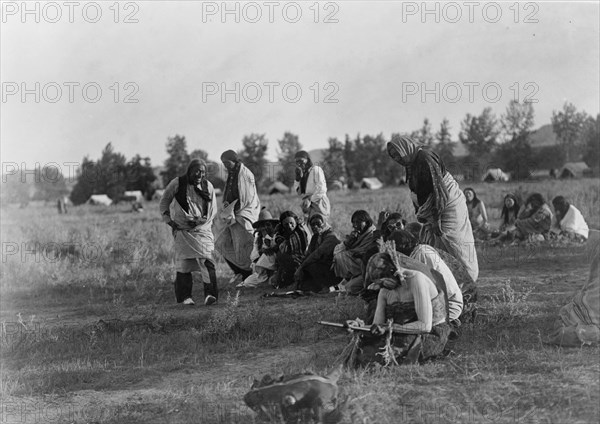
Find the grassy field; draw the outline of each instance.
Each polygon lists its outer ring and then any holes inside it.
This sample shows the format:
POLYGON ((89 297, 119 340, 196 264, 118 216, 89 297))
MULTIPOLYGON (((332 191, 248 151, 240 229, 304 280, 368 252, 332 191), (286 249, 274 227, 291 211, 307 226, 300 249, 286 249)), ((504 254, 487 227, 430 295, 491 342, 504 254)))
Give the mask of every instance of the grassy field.
MULTIPOLYGON (((365 315, 361 300, 333 294, 291 299, 261 297, 266 290, 238 292, 227 284, 232 272, 220 260, 217 269, 221 291, 219 304, 213 307, 176 305, 172 288, 173 271, 170 230, 159 220, 157 203, 147 203, 144 214, 129 213, 129 204, 107 208, 73 207, 68 215, 58 215, 53 204, 25 209, 2 208, 2 246, 0 334, 0 410, 2 423, 253 423, 256 415, 241 400, 256 377, 309 370, 324 374, 330 370, 349 339, 347 334, 317 325, 316 320, 339 321, 365 315)), ((427 365, 344 372, 339 383, 346 404, 343 423, 596 423, 600 420, 599 347, 559 348, 542 344, 559 310, 587 278, 588 268, 584 245, 555 245, 543 244, 500 247, 478 246, 480 270, 480 313, 477 322, 465 326, 451 356, 427 365)), ((537 190, 549 199, 562 193, 580 209, 591 227, 598 228, 600 217, 599 179, 529 183, 479 184, 472 186, 486 205, 491 219, 497 223, 504 194, 517 191, 524 196, 537 190)), ((381 209, 402 211, 410 222, 414 217, 406 187, 381 190, 331 193, 333 227, 342 234, 350 230, 350 214, 357 209, 367 209, 375 218, 381 209)), ((264 197, 263 202, 275 215, 288 208, 298 210, 298 199, 288 196, 264 197)), ((201 299, 201 283, 193 287, 197 300, 201 299)))

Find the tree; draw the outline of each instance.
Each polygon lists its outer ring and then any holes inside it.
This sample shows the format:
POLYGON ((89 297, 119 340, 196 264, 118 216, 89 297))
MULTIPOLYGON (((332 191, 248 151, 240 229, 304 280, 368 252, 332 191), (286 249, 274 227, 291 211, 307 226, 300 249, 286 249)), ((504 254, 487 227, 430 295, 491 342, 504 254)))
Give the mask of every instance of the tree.
MULTIPOLYGON (((244 136, 242 142, 243 148, 239 153, 240 158, 244 163, 254 174, 257 188, 260 186, 260 182, 264 179, 265 175, 266 159, 265 157, 268 146, 268 141, 265 136, 265 134, 258 134, 252 133, 252 134, 244 136)), ((267 176, 268 176, 272 173, 269 172, 267 176)))
POLYGON ((501 118, 501 127, 502 135, 505 141, 497 150, 494 158, 502 169, 511 173, 513 179, 525 179, 530 177, 532 169, 540 167, 535 163, 533 152, 529 140, 534 122, 534 112, 532 103, 526 102, 522 104, 515 100, 511 100, 505 112, 501 118))
POLYGON ((126 168, 126 160, 125 156, 119 153, 115 152, 112 143, 108 143, 103 151, 100 159, 97 165, 96 179, 94 185, 95 194, 106 194, 116 202, 122 196, 126 188, 127 179, 126 168))
POLYGON ((346 178, 346 161, 344 155, 344 144, 336 138, 329 138, 328 141, 329 146, 324 157, 323 170, 327 181, 332 182, 330 181, 339 180, 345 182, 346 178))
POLYGON ((598 167, 600 158, 600 114, 598 114, 595 119, 593 117, 589 117, 586 121, 583 133, 583 140, 585 152, 585 161, 588 166, 593 167, 598 167))
POLYGON ((86 202, 92 194, 105 194, 115 201, 118 201, 126 189, 127 183, 127 166, 125 156, 114 151, 111 143, 108 143, 102 152, 100 160, 95 163, 87 157, 83 159, 81 168, 78 172, 77 181, 73 189, 70 197, 73 204, 78 205, 86 202))
POLYGON ((585 123, 588 115, 584 112, 578 112, 576 108, 573 104, 566 102, 563 106, 563 110, 558 112, 553 111, 551 119, 553 130, 565 150, 567 162, 573 160, 577 152, 580 142, 585 123))
POLYGON ((62 197, 68 193, 64 176, 58 167, 48 166, 41 169, 36 169, 34 181, 34 191, 35 193, 33 197, 36 200, 42 200, 46 201, 55 200, 62 197))
POLYGON ((411 132, 411 138, 422 143, 427 146, 433 146, 435 138, 432 132, 431 125, 427 117, 423 122, 423 126, 419 130, 411 132))
POLYGON ((208 162, 208 153, 205 151, 201 149, 195 149, 190 153, 189 158, 190 160, 197 159, 203 160, 204 162, 208 162))
POLYGON ((302 150, 302 146, 297 135, 286 131, 284 134, 282 139, 278 140, 279 149, 277 153, 279 163, 282 168, 277 175, 277 180, 282 182, 288 186, 293 185, 295 178, 295 155, 298 151, 302 150))
POLYGON ((77 172, 77 180, 71 192, 70 198, 73 204, 77 205, 85 203, 94 192, 94 187, 93 180, 89 176, 94 175, 95 163, 86 156, 83 159, 81 166, 77 172))
POLYGON ((532 161, 537 169, 554 169, 561 168, 566 161, 565 151, 561 145, 553 145, 549 146, 544 146, 533 149, 532 161))
POLYGON ((433 148, 433 151, 438 154, 438 155, 446 165, 448 165, 454 162, 454 156, 453 152, 454 148, 454 144, 451 139, 449 122, 445 117, 440 125, 440 129, 435 136, 437 143, 433 148))
POLYGON ((529 136, 531 135, 534 122, 534 113, 533 104, 529 102, 522 103, 522 104, 515 100, 511 100, 505 114, 501 118, 501 130, 505 142, 514 141, 518 139, 524 141, 529 142, 529 136))
POLYGON ((151 165, 151 161, 149 157, 142 158, 138 153, 127 164, 127 177, 126 190, 140 190, 147 199, 151 199, 155 191, 153 182, 157 179, 151 165))
POLYGON ((499 133, 497 120, 491 108, 485 108, 480 116, 474 116, 467 114, 464 120, 461 124, 461 130, 459 134, 459 140, 468 147, 469 153, 475 156, 482 156, 491 151, 497 146, 497 138, 499 133))
POLYGON ((185 174, 190 158, 187 152, 187 143, 184 136, 175 135, 174 137, 169 137, 166 146, 168 157, 164 163, 164 170, 160 173, 164 186, 168 185, 169 182, 176 177, 185 174))

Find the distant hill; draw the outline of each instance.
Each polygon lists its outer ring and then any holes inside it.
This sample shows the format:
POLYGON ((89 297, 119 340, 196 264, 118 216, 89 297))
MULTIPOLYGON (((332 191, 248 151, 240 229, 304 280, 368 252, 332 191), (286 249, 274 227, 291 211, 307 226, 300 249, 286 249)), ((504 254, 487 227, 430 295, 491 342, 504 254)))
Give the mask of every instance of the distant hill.
POLYGON ((530 139, 530 143, 532 147, 536 147, 551 146, 556 145, 560 143, 557 137, 552 128, 552 124, 544 125, 535 131, 535 133, 531 135, 530 139))
MULTIPOLYGON (((560 144, 558 139, 552 128, 552 124, 546 124, 537 129, 530 137, 530 143, 533 148, 539 148, 547 146, 551 146, 560 144)), ((458 141, 454 143, 453 155, 457 158, 460 158, 468 156, 468 149, 462 142, 458 141)), ((311 158, 314 163, 321 163, 328 149, 324 148, 322 149, 315 149, 308 152, 311 158)))

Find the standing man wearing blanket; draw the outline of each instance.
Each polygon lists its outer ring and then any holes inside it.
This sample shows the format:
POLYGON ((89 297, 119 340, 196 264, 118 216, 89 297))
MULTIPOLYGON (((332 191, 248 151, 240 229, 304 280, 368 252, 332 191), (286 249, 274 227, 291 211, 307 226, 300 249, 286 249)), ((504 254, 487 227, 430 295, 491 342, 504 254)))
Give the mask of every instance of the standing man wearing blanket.
POLYGON ((327 218, 330 214, 330 203, 326 194, 327 188, 325 176, 321 167, 313 164, 308 153, 302 150, 295 153, 296 171, 296 176, 294 184, 294 189, 302 199, 301 207, 304 214, 304 222, 306 223, 314 214, 318 213, 327 218))
POLYGON ((176 263, 176 277, 174 285, 177 302, 187 305, 193 305, 192 292, 193 279, 192 272, 202 270, 201 265, 206 269, 210 283, 204 282, 205 305, 210 305, 216 302, 218 295, 217 280, 215 266, 212 256, 214 248, 214 237, 212 231, 212 224, 217 212, 216 194, 212 185, 206 178, 207 170, 205 162, 198 159, 193 159, 188 166, 186 174, 174 179, 168 184, 160 201, 159 208, 163 221, 172 228, 176 263))
POLYGON ((257 192, 254 175, 242 162, 234 150, 227 150, 221 156, 221 161, 227 170, 228 175, 223 195, 223 210, 220 215, 220 219, 225 223, 226 227, 216 240, 216 249, 224 258, 235 274, 230 283, 237 285, 250 276, 252 273, 250 256, 254 246, 254 229, 252 224, 258 220, 260 209, 260 202, 257 192))
POLYGON ((477 280, 479 271, 477 254, 475 250, 474 239, 465 197, 454 177, 447 171, 441 158, 435 153, 426 149, 423 144, 415 141, 408 137, 401 136, 387 143, 387 152, 394 161, 406 168, 407 180, 410 190, 414 195, 415 214, 419 223, 423 224, 420 234, 420 242, 445 251, 463 263, 473 281, 477 280))

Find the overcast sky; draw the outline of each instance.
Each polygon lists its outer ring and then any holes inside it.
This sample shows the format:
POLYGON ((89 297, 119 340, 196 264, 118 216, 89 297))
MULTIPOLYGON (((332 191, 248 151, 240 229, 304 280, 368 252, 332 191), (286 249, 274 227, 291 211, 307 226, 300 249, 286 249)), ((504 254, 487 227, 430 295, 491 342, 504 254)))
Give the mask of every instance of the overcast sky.
POLYGON ((244 133, 267 133, 270 159, 276 158, 277 139, 287 130, 296 133, 307 150, 326 147, 329 136, 343 139, 345 134, 389 134, 418 129, 427 116, 437 131, 442 118, 448 118, 455 138, 466 113, 478 114, 488 105, 500 116, 512 98, 534 100, 536 127, 549 123, 552 112, 568 101, 591 114, 598 114, 600 98, 599 2, 510 3, 428 3, 431 13, 422 15, 421 2, 354 1, 350 2, 284 2, 228 3, 229 8, 240 12, 223 15, 221 2, 171 1, 121 2, 117 11, 112 2, 80 2, 72 8, 60 1, 44 7, 44 3, 28 2, 32 12, 24 15, 21 1, 2 3, 1 44, 1 73, 2 87, 1 120, 2 162, 49 163, 79 162, 86 155, 95 160, 108 141, 129 159, 136 153, 150 157, 154 165, 161 165, 166 157, 165 146, 168 137, 179 133, 187 138, 189 151, 202 148, 215 160, 224 149, 239 149, 244 133), (230 90, 223 100, 221 88, 230 90))

